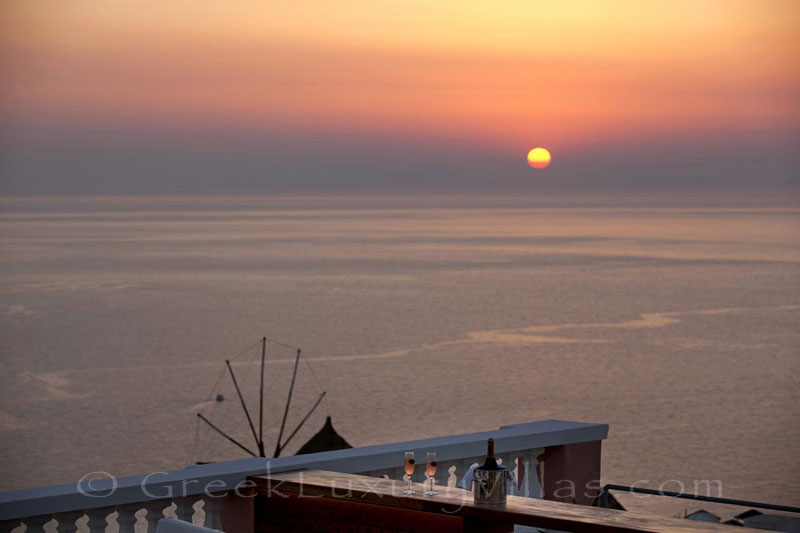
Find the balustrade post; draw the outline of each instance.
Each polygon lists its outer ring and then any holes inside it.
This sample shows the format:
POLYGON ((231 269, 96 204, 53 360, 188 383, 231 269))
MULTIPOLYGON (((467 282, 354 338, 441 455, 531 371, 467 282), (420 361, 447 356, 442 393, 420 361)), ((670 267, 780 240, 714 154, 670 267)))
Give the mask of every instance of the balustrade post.
POLYGON ((143 506, 140 503, 121 505, 115 507, 118 514, 117 521, 119 528, 119 533, 135 533, 135 526, 137 521, 136 514, 143 506))
MULTIPOLYGON (((508 468, 512 476, 516 479, 517 474, 516 469, 515 457, 511 456, 507 454, 497 455, 498 463, 502 466, 508 468)), ((507 494, 515 495, 517 488, 516 484, 512 484, 510 492, 507 494)))
POLYGON ((523 486, 525 481, 526 471, 524 461, 525 461, 525 457, 521 455, 515 455, 514 458, 516 483, 515 483, 513 488, 512 493, 516 495, 521 495, 523 486))
POLYGON ((538 450, 531 450, 523 456, 519 458, 518 467, 520 486, 520 491, 523 496, 533 498, 542 498, 542 490, 539 476, 540 472, 537 456, 538 450))
POLYGON ((221 502, 220 501, 223 493, 204 494, 203 498, 205 515, 203 526, 210 529, 220 530, 222 529, 220 515, 221 502))
POLYGON ((107 517, 114 512, 114 507, 104 507, 100 508, 90 509, 85 512, 89 518, 87 525, 88 525, 90 533, 104 533, 108 525, 107 517))
POLYGON ((451 487, 455 487, 458 481, 457 470, 457 466, 448 462, 444 468, 444 475, 443 485, 448 488, 451 487), (452 485, 450 482, 451 475, 454 479, 452 485))
POLYGON ((76 524, 77 520, 84 516, 84 511, 73 511, 71 512, 60 513, 53 516, 57 521, 56 531, 60 533, 71 533, 77 531, 78 527, 76 524))
POLYGON ((52 515, 41 515, 39 516, 24 518, 23 522, 26 526, 26 533, 44 533, 44 525, 52 520, 52 515))
POLYGON ((471 461, 464 459, 460 459, 453 462, 455 469, 454 473, 455 477, 455 486, 457 486, 464 474, 471 466, 471 461))
POLYGON ((164 510, 172 504, 171 500, 152 500, 144 503, 144 508, 146 509, 147 533, 155 533, 158 521, 164 518, 164 510))
POLYGON ((178 519, 189 523, 193 523, 194 508, 194 504, 198 501, 198 497, 191 497, 190 496, 172 499, 176 506, 176 515, 178 519))

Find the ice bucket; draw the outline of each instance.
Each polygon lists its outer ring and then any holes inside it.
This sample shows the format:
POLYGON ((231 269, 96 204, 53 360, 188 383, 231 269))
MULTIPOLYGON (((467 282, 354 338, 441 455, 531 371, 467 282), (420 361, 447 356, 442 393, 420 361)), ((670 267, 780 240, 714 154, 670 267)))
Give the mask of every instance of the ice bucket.
POLYGON ((479 468, 475 468, 473 472, 473 492, 474 502, 484 504, 505 504, 507 499, 507 491, 509 479, 509 472, 507 468, 502 467, 498 470, 490 470, 479 468))

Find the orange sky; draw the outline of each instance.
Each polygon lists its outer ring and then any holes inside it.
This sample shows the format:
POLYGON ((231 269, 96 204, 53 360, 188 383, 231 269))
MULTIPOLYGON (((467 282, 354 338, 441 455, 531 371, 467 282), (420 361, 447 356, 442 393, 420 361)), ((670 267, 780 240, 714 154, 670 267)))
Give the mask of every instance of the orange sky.
POLYGON ((241 127, 346 129, 432 135, 518 150, 535 144, 568 149, 597 141, 736 129, 765 130, 793 128, 800 117, 798 98, 799 4, 791 1, 547 2, 312 1, 290 2, 133 1, 17 0, 3 2, 3 114, 17 121, 144 123, 159 126, 223 124, 241 127))

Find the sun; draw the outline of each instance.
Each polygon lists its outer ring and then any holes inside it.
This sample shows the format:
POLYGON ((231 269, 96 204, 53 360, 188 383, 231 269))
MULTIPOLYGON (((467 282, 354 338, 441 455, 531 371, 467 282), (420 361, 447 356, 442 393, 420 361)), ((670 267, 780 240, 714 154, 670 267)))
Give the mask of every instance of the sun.
POLYGON ((548 167, 551 161, 551 153, 545 148, 538 147, 531 150, 530 151, 527 156, 527 160, 530 166, 537 169, 542 169, 548 167))

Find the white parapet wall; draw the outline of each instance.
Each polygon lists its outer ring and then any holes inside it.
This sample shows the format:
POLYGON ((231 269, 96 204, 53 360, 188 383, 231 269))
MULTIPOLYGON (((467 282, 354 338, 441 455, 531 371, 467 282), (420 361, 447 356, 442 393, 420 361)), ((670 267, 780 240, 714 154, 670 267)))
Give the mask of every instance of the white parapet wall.
POLYGON ((46 487, 0 493, 0 533, 13 530, 35 532, 55 527, 56 531, 74 531, 78 528, 98 533, 108 530, 129 533, 146 529, 151 533, 164 511, 190 522, 202 521, 206 527, 220 528, 216 495, 244 487, 247 476, 303 469, 316 469, 402 479, 403 453, 410 450, 423 459, 428 451, 436 452, 440 467, 436 476, 438 484, 451 486, 473 464, 483 459, 487 438, 494 438, 496 453, 503 463, 522 474, 516 494, 540 498, 541 490, 536 473, 537 458, 547 447, 604 440, 608 433, 608 425, 554 420, 545 420, 502 427, 491 431, 439 437, 272 459, 254 458, 192 466, 180 470, 46 487))

